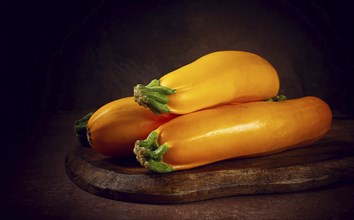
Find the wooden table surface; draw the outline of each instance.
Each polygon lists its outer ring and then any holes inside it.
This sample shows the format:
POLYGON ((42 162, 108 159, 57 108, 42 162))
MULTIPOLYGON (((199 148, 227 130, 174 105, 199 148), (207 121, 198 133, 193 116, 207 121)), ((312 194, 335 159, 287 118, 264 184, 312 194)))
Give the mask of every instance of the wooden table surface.
POLYGON ((298 192, 277 194, 235 196, 181 204, 165 204, 161 205, 123 202, 100 197, 87 192, 76 186, 68 177, 65 171, 65 158, 68 152, 72 151, 77 145, 73 129, 73 122, 82 116, 82 113, 57 113, 43 125, 45 131, 38 137, 22 155, 22 160, 12 160, 6 161, 8 168, 3 170, 6 178, 2 182, 4 193, 1 215, 7 217, 25 219, 32 217, 39 219, 137 219, 143 218, 148 219, 254 219, 347 219, 354 214, 354 183, 350 181, 342 182, 321 188, 298 192))

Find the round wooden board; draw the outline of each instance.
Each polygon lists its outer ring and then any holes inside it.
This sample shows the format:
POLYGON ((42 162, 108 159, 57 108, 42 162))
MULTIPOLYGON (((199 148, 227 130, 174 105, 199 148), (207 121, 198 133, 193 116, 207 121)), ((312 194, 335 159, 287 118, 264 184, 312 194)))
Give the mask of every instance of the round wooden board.
POLYGON ((98 154, 90 148, 78 147, 67 155, 65 163, 67 173, 71 180, 81 188, 91 193, 112 199, 132 202, 155 203, 178 203, 196 201, 227 196, 257 194, 291 192, 322 187, 342 180, 354 179, 354 122, 346 120, 334 121, 330 132, 319 142, 311 146, 287 151, 273 155, 246 159, 236 159, 224 161, 193 169, 165 174, 152 173, 143 168, 136 162, 135 158, 115 159, 98 154))

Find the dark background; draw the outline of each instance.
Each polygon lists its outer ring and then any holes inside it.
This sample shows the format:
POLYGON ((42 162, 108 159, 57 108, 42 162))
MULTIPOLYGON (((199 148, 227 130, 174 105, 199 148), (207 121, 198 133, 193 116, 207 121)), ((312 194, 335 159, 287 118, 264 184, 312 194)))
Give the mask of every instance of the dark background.
POLYGON ((33 131, 40 129, 42 120, 56 112, 95 109, 111 100, 132 95, 132 87, 138 83, 146 83, 190 62, 208 53, 219 50, 243 50, 257 53, 271 62, 278 71, 281 82, 281 92, 291 98, 312 95, 322 98, 329 103, 336 117, 354 117, 354 92, 351 86, 353 69, 353 42, 354 36, 352 7, 348 1, 328 1, 318 0, 302 1, 260 0, 242 1, 238 0, 150 1, 135 0, 127 1, 12 1, 9 8, 10 14, 7 19, 10 43, 5 43, 8 71, 3 79, 5 89, 2 100, 7 134, 4 141, 13 148, 33 137, 33 131))
POLYGON ((291 98, 309 95, 317 96, 323 99, 331 106, 335 118, 354 118, 353 61, 354 18, 350 1, 301 0, 297 1, 265 0, 235 1, 219 0, 183 0, 173 1, 147 0, 115 1, 81 0, 65 1, 13 1, 2 4, 6 17, 2 37, 2 53, 5 70, 2 74, 2 100, 4 140, 1 146, 1 161, 7 172, 26 158, 32 146, 50 126, 46 123, 56 113, 86 111, 93 110, 112 100, 131 95, 133 86, 138 83, 146 83, 188 63, 210 52, 221 50, 244 50, 259 54, 272 63, 277 70, 281 81, 281 92, 291 98))

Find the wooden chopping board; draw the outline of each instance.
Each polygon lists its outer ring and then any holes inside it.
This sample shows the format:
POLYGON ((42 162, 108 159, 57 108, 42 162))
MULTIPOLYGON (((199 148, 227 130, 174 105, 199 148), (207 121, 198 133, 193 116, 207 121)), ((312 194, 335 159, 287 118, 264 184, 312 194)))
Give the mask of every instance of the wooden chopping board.
POLYGON ((134 158, 114 159, 98 154, 90 148, 80 146, 68 154, 65 161, 66 171, 71 180, 81 188, 91 193, 111 199, 134 202, 153 203, 180 203, 237 195, 292 192, 316 188, 330 185, 339 181, 354 180, 354 120, 335 120, 329 133, 321 140, 312 146, 291 150, 273 155, 255 158, 228 160, 189 170, 163 174, 152 173, 141 167, 134 158))

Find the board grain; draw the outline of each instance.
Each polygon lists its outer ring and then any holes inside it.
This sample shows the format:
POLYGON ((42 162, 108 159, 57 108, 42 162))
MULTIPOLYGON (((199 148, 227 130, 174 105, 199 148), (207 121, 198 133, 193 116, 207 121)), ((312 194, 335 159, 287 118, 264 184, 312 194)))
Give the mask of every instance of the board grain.
POLYGON ((227 160, 194 169, 163 174, 152 173, 139 165, 134 158, 116 159, 106 157, 97 153, 90 148, 79 146, 67 155, 65 162, 66 171, 70 179, 82 189, 97 195, 112 199, 132 202, 151 203, 182 203, 229 196, 240 195, 276 193, 292 192, 311 189, 327 186, 336 182, 354 179, 354 120, 335 120, 329 133, 321 140, 312 146, 291 150, 276 154, 255 158, 227 160))

